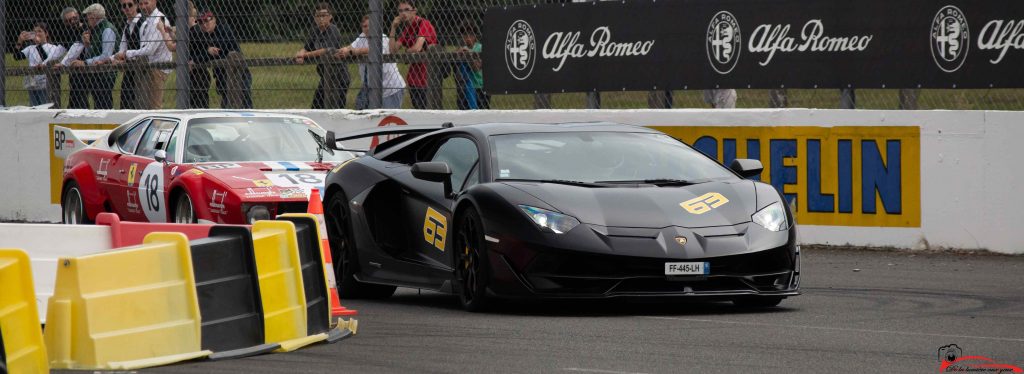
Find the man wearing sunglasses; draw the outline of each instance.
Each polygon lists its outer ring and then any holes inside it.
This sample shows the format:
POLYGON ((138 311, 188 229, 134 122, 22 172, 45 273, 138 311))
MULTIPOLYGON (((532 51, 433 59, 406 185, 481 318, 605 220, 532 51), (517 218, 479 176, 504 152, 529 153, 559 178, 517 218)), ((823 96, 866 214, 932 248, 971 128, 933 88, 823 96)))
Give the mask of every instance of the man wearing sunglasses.
MULTIPOLYGON (((85 29, 78 12, 74 7, 68 7, 63 9, 60 16, 61 20, 53 29, 52 37, 53 43, 63 46, 66 50, 70 50, 73 45, 80 40, 85 29)), ((68 108, 88 108, 87 83, 81 72, 70 71, 69 74, 69 82, 70 90, 69 95, 68 108)), ((61 98, 57 97, 57 105, 61 98)), ((56 79, 60 79, 59 74, 56 79)))

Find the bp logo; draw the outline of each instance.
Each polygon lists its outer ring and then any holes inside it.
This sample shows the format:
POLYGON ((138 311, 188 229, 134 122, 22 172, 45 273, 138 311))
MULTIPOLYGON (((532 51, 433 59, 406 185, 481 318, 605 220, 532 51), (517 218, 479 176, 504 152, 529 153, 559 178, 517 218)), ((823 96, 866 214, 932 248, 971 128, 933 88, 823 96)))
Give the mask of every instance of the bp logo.
POLYGON ((960 9, 952 5, 947 5, 939 10, 932 22, 930 36, 931 52, 934 60, 941 70, 948 72, 955 72, 960 68, 966 59, 970 44, 968 23, 964 14, 960 9))
POLYGON ((706 50, 709 62, 715 71, 721 74, 728 74, 737 64, 742 47, 740 27, 736 19, 730 12, 724 11, 719 11, 712 19, 708 27, 706 42, 706 50))
POLYGON ((507 32, 505 44, 505 61, 508 69, 512 76, 519 80, 525 80, 531 75, 536 59, 536 40, 534 32, 529 24, 522 20, 517 20, 512 24, 507 32))

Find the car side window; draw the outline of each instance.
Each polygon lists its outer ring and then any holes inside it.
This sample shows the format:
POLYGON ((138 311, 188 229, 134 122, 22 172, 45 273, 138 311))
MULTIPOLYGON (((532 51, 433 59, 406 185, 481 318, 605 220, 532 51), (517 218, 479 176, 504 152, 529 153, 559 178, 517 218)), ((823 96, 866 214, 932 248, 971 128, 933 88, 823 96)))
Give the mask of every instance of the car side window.
POLYGON ((176 126, 171 135, 167 143, 166 147, 166 151, 168 160, 173 162, 175 160, 178 137, 183 131, 183 126, 176 126))
POLYGON ((154 119, 151 124, 142 137, 142 141, 140 142, 135 154, 142 157, 153 157, 156 151, 164 148, 171 137, 171 135, 177 123, 175 121, 160 119, 154 119))
POLYGON ((151 120, 146 120, 141 122, 120 136, 117 141, 117 146, 124 152, 129 154, 134 153, 140 139, 151 120))
POLYGON ((451 177, 451 183, 454 188, 458 188, 462 186, 470 172, 473 166, 477 163, 478 157, 478 151, 474 142, 468 138, 458 137, 453 137, 444 141, 438 148, 431 160, 435 162, 444 162, 448 164, 452 172, 451 177))
POLYGON ((478 161, 472 168, 463 186, 460 191, 465 190, 474 185, 479 183, 479 179, 480 165, 478 161))

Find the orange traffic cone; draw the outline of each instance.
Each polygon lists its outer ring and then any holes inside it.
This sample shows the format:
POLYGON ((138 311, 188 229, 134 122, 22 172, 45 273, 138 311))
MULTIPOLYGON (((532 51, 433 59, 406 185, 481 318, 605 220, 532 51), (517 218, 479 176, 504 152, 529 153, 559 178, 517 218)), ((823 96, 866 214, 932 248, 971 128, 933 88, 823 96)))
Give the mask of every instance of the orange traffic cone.
POLYGON ((337 285, 329 243, 324 216, 322 200, 319 190, 314 187, 310 194, 307 213, 312 214, 317 217, 317 223, 322 244, 321 247, 324 259, 324 270, 327 276, 330 289, 331 307, 331 313, 332 317, 357 315, 357 311, 345 308, 340 303, 340 298, 337 289, 337 285))

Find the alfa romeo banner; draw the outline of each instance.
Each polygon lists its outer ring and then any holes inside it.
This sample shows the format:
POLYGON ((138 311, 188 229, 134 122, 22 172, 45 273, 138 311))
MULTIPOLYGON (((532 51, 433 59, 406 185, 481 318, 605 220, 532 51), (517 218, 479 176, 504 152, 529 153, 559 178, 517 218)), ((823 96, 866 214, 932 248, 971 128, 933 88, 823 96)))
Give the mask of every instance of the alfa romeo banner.
POLYGON ((832 0, 644 0, 490 8, 484 19, 483 52, 486 91, 493 93, 573 92, 592 91, 724 88, 1024 88, 1024 0, 947 1, 903 0, 836 1, 832 0))

